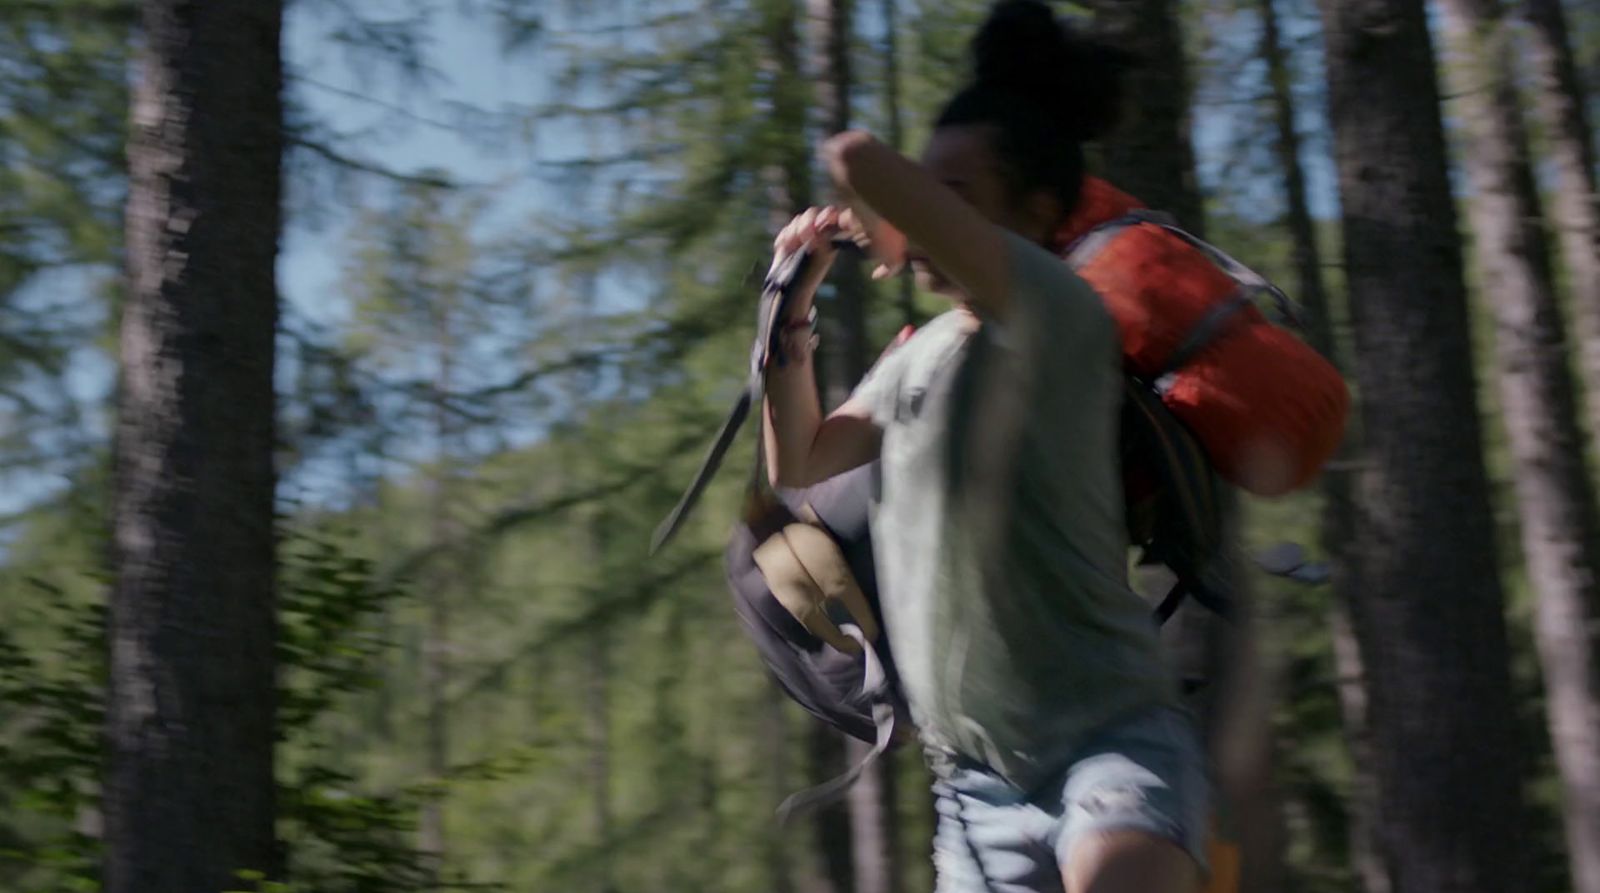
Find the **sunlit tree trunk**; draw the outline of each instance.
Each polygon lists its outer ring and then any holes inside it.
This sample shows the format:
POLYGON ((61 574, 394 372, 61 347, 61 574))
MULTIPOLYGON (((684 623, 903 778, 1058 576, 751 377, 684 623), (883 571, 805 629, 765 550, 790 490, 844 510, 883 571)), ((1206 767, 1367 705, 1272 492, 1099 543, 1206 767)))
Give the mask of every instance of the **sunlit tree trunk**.
MULTIPOLYGON (((826 410, 842 404, 867 370, 866 302, 870 290, 861 265, 846 256, 835 267, 829 283, 819 292, 818 308, 823 322, 823 343, 818 353, 820 389, 826 410)), ((847 851, 832 853, 831 848, 842 843, 835 826, 823 835, 830 873, 839 887, 861 893, 889 893, 893 886, 889 849, 890 833, 887 805, 883 800, 885 763, 879 761, 866 770, 845 800, 849 815, 847 851)), ((806 0, 811 29, 812 70, 817 89, 817 107, 821 134, 834 134, 852 127, 851 102, 855 88, 851 56, 856 17, 855 0, 806 0)), ((835 774, 845 765, 864 758, 869 746, 852 738, 843 739, 832 729, 815 724, 814 752, 823 769, 836 751, 843 750, 839 768, 824 771, 835 774)), ((820 820, 828 823, 827 810, 820 820)))
POLYGON ((1349 797, 1350 827, 1348 833, 1353 871, 1364 893, 1389 893, 1393 886, 1376 837, 1379 824, 1376 815, 1378 807, 1377 784, 1373 769, 1372 743, 1367 704, 1367 680, 1345 602, 1337 602, 1329 614, 1342 723, 1353 766, 1349 797))
POLYGON ((104 889, 110 893, 201 893, 240 888, 239 869, 280 874, 274 836, 275 595, 274 512, 276 265, 281 227, 282 73, 280 42, 282 3, 275 0, 144 0, 128 146, 129 188, 126 218, 127 299, 120 323, 120 378, 114 448, 113 571, 109 618, 110 684, 106 737, 104 889))
MULTIPOLYGON (((819 291, 817 305, 822 321, 823 344, 817 355, 820 390, 825 410, 841 405, 866 371, 867 356, 865 310, 868 284, 861 266, 845 257, 836 265, 829 282, 819 291)), ((812 61, 810 68, 816 88, 817 134, 822 137, 851 128, 851 101, 854 89, 851 61, 851 44, 854 20, 854 0, 807 0, 812 61)))
MULTIPOLYGON (((830 18, 816 19, 819 12, 832 12, 807 6, 805 10, 809 30, 803 27, 800 3, 786 2, 773 5, 766 31, 769 64, 773 69, 773 114, 790 136, 768 173, 774 231, 813 203, 812 127, 811 114, 817 101, 825 101, 832 95, 831 80, 819 84, 808 77, 805 50, 808 35, 813 48, 829 44, 818 37, 831 33, 830 18)), ((847 893, 853 883, 852 855, 847 812, 837 805, 811 815, 806 864, 794 878, 805 893, 847 893)), ((826 780, 845 770, 845 752, 839 734, 821 723, 808 721, 797 731, 778 714, 769 717, 769 728, 796 735, 802 740, 802 772, 796 782, 802 785, 826 780)), ((842 340, 828 336, 818 360, 819 374, 829 366, 825 358, 838 351, 842 340)), ((768 856, 774 865, 788 863, 781 841, 775 841, 768 856)), ((811 60, 824 77, 832 71, 832 59, 823 51, 821 61, 811 60)), ((788 697, 774 681, 768 697, 780 702, 788 697)), ((773 778, 787 781, 791 776, 775 765, 773 778)), ((825 378, 818 383, 825 402, 830 398, 825 378)), ((773 751, 781 759, 788 748, 773 751)), ((819 313, 830 311, 819 301, 819 313)), ((824 334, 833 335, 831 324, 824 334)))
POLYGON ((1526 58, 1535 75, 1533 88, 1553 180, 1552 215, 1567 276, 1576 323, 1584 386, 1587 390, 1587 413, 1590 439, 1600 438, 1600 194, 1593 138, 1586 107, 1587 98, 1574 60, 1562 0, 1522 0, 1518 11, 1529 27, 1526 58))
POLYGON ((1515 491, 1521 519, 1522 549, 1536 598, 1534 632, 1545 684, 1547 720, 1562 784, 1567 840, 1575 893, 1600 893, 1600 654, 1600 515, 1585 460, 1585 444, 1546 236, 1513 69, 1512 35, 1500 0, 1446 0, 1440 5, 1454 58, 1448 68, 1454 78, 1465 143, 1463 161, 1475 191, 1469 208, 1483 288, 1493 315, 1501 403, 1514 461, 1515 491))

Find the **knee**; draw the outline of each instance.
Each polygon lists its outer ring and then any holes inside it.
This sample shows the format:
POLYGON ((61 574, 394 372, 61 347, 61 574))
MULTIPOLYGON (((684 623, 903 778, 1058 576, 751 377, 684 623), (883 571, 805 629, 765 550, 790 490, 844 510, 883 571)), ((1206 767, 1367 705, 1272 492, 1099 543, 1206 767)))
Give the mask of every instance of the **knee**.
POLYGON ((1178 844, 1144 831, 1128 829, 1088 833, 1076 843, 1062 869, 1062 880, 1066 893, 1194 893, 1200 888, 1200 869, 1192 856, 1178 844))

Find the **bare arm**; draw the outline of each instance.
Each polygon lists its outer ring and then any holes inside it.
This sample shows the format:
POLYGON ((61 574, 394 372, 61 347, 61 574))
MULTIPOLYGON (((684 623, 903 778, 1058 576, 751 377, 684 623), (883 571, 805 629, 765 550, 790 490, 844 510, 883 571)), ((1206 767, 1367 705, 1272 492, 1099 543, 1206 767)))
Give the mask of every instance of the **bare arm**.
POLYGON ((966 292, 975 309, 985 316, 1003 320, 1010 309, 1011 272, 1002 230, 979 213, 956 192, 927 173, 921 167, 862 131, 840 133, 824 142, 821 155, 834 183, 845 195, 870 235, 878 216, 905 235, 966 292))
POLYGON ((881 444, 881 432, 871 419, 867 409, 853 401, 848 401, 822 419, 811 364, 808 360, 768 374, 768 397, 764 406, 765 445, 769 482, 775 486, 794 488, 806 487, 871 461, 877 457, 881 444))
MULTIPOLYGON (((852 400, 845 403, 827 417, 822 416, 811 353, 803 343, 808 332, 800 331, 786 342, 787 365, 768 367, 762 416, 765 456, 771 485, 796 488, 810 485, 873 460, 878 455, 882 433, 872 421, 867 408, 852 400)), ((816 291, 836 256, 828 240, 837 230, 838 209, 813 209, 797 217, 775 240, 775 251, 781 256, 809 244, 817 259, 806 279, 800 283, 788 310, 790 318, 778 322, 782 325, 806 317, 816 291)))

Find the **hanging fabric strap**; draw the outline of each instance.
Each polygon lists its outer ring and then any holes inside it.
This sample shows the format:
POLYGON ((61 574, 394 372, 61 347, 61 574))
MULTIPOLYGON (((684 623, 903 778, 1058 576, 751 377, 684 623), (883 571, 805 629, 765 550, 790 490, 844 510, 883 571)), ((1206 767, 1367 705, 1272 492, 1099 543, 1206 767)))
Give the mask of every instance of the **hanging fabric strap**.
POLYGON ((843 774, 820 785, 795 793, 784 800, 777 809, 779 824, 785 825, 798 815, 838 800, 889 747, 895 732, 895 711, 891 700, 887 676, 883 664, 871 642, 854 623, 840 623, 837 628, 860 646, 864 661, 863 694, 872 704, 872 717, 876 730, 875 742, 865 757, 843 774))
MULTIPOLYGON (((775 361, 781 367, 789 360, 783 353, 781 320, 785 319, 797 284, 804 280, 814 261, 814 254, 805 247, 775 262, 765 280, 759 305, 757 335, 751 350, 746 385, 735 401, 690 484, 676 505, 655 530, 649 552, 654 554, 674 536, 698 501, 706 486, 719 468, 725 455, 753 407, 760 407, 764 394, 765 375, 769 364, 775 361)), ((849 239, 839 239, 834 242, 836 248, 855 247, 849 239)))
POLYGON ((1174 615, 1186 597, 1193 597, 1197 603, 1225 619, 1231 619, 1233 615, 1232 607, 1229 600, 1211 587, 1192 579, 1181 579, 1173 585, 1152 614, 1158 625, 1163 625, 1174 615))

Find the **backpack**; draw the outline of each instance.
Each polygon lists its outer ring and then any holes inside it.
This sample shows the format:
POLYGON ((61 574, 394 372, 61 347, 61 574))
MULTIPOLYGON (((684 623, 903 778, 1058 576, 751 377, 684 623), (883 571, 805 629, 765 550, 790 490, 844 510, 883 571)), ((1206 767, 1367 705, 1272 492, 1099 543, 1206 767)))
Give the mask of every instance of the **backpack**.
POLYGON ((1078 206, 1056 236, 1066 262, 1101 295, 1120 332, 1128 374, 1156 391, 1167 408, 1197 440, 1222 478, 1252 494, 1271 497, 1301 489, 1313 479, 1341 442, 1349 406, 1349 391, 1336 368, 1290 330, 1299 324, 1289 299, 1265 278, 1104 181, 1086 177, 1078 206), (1276 325, 1257 303, 1265 298, 1279 317, 1276 325))
POLYGON ((866 756, 842 776, 787 798, 777 809, 780 820, 842 794, 879 755, 903 742, 910 727, 909 709, 901 695, 886 637, 882 636, 875 566, 867 518, 879 463, 872 462, 801 490, 772 491, 753 487, 746 523, 735 525, 724 555, 727 578, 737 617, 778 686, 814 716, 846 734, 874 745, 866 756))
MULTIPOLYGON (((838 557, 823 560, 844 563, 864 603, 865 637, 875 640, 879 613, 874 560, 868 525, 868 506, 878 465, 872 462, 805 489, 778 492, 780 503, 751 523, 736 525, 725 550, 725 568, 736 614, 761 653, 774 678, 789 696, 814 716, 863 741, 874 741, 876 732, 867 698, 863 697, 861 648, 837 628, 841 619, 848 624, 850 617, 823 617, 811 622, 816 631, 807 627, 781 593, 790 588, 782 578, 802 572, 815 578, 811 571, 776 569, 766 556, 757 561, 763 546, 773 542, 779 529, 793 525, 820 530, 838 549, 838 557)), ((888 664, 886 647, 879 652, 888 664)))

